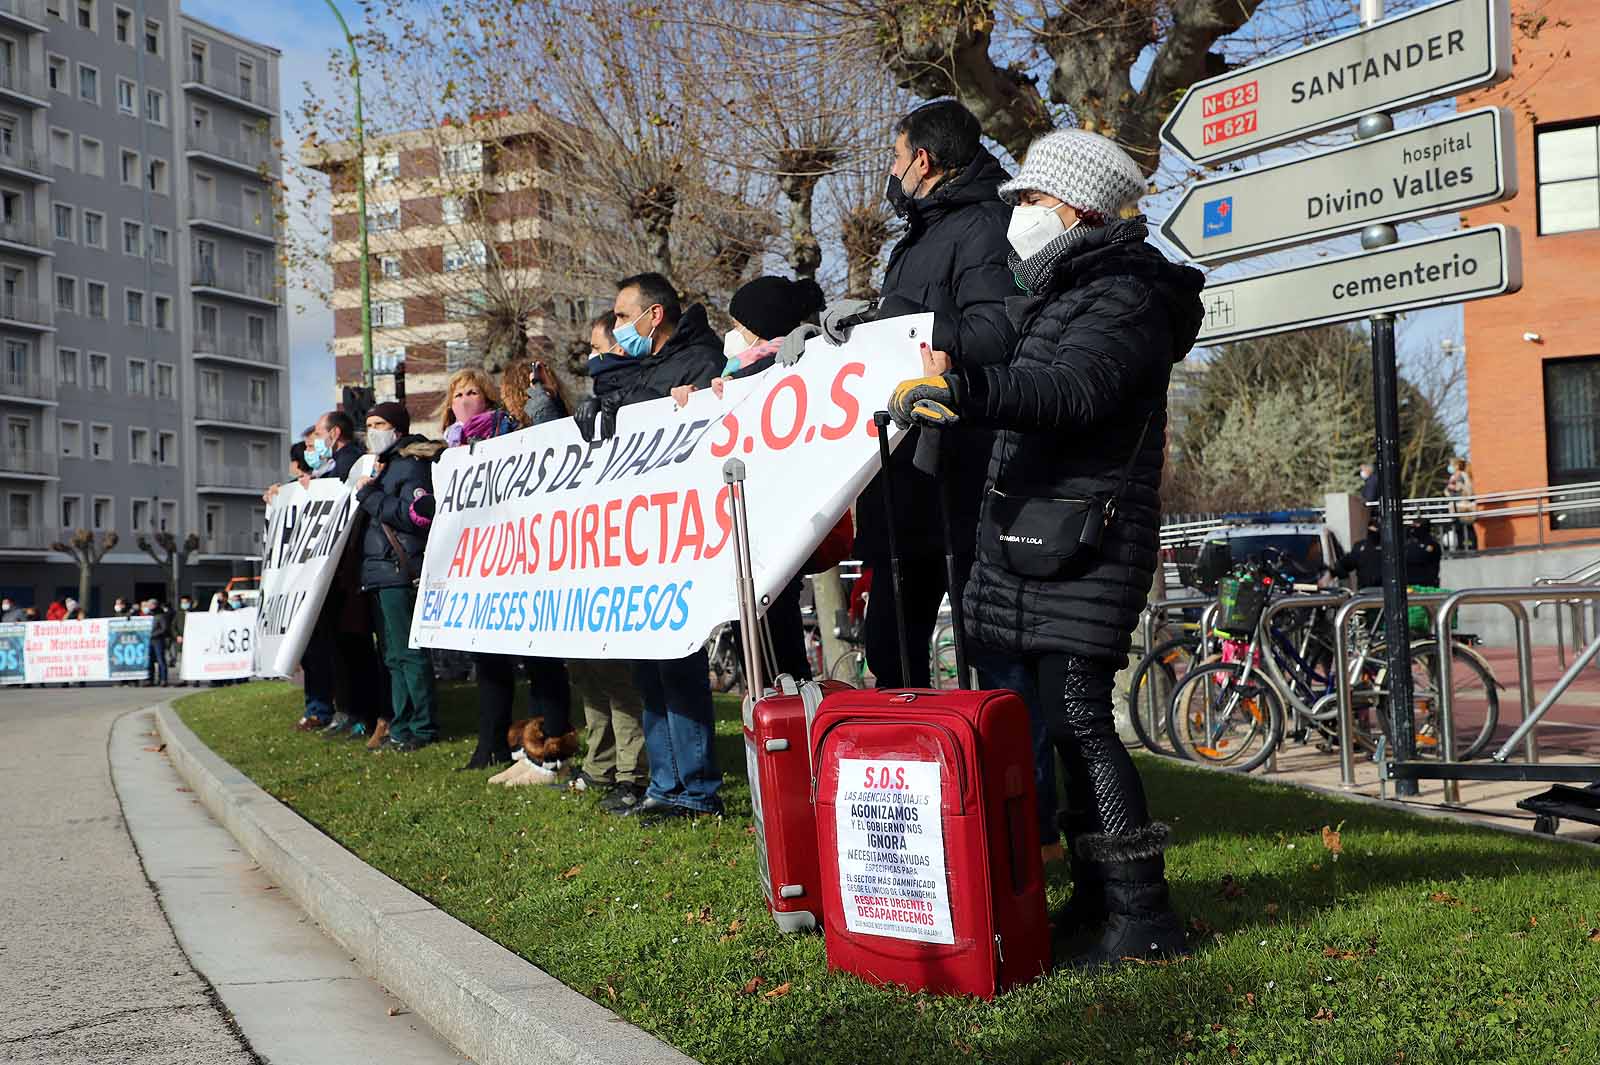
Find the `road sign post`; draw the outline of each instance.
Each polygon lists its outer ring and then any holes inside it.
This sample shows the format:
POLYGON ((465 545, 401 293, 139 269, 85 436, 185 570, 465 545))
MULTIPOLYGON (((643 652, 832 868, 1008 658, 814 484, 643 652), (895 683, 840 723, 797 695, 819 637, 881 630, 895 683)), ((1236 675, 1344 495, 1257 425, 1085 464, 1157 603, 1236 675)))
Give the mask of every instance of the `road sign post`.
POLYGON ((1302 157, 1192 184, 1159 229, 1164 241, 1193 262, 1212 264, 1354 232, 1374 224, 1388 224, 1453 212, 1511 198, 1517 191, 1513 115, 1507 110, 1489 106, 1302 157))
POLYGON ((1512 63, 1509 0, 1444 0, 1382 21, 1365 19, 1361 28, 1193 85, 1162 126, 1161 141, 1197 164, 1210 165, 1352 124, 1364 115, 1418 106, 1498 82, 1509 75, 1512 63))

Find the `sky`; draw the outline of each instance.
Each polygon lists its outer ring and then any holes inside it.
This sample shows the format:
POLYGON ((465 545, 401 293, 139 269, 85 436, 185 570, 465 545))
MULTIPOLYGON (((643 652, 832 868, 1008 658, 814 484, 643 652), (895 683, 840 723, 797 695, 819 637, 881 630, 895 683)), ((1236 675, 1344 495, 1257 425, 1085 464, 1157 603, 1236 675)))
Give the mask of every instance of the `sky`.
MULTIPOLYGON (((325 0, 276 0, 272 3, 243 4, 235 0, 184 0, 184 9, 198 18, 281 49, 280 74, 286 152, 294 150, 296 138, 288 118, 298 113, 308 82, 317 93, 328 93, 332 80, 327 69, 330 50, 343 47, 343 38, 325 0)), ((333 359, 328 348, 334 316, 321 300, 292 287, 290 308, 291 386, 293 428, 298 430, 335 403, 333 359)), ((1461 340, 1463 329, 1459 305, 1404 314, 1396 329, 1401 366, 1423 346, 1436 346, 1442 339, 1461 340)), ((1359 242, 1352 237, 1319 245, 1255 258, 1220 268, 1220 277, 1274 268, 1312 256, 1358 250, 1359 242)), ((1400 226, 1402 241, 1456 226, 1453 215, 1443 219, 1400 226)), ((1440 107, 1397 115, 1397 126, 1404 126, 1444 112, 1440 107)), ((344 14, 360 33, 360 8, 346 0, 344 14)), ((1165 198, 1145 204, 1154 220, 1165 216, 1165 198)), ((1273 161, 1306 148, 1289 148, 1262 154, 1260 161, 1273 161)), ((1320 139, 1316 146, 1327 146, 1349 137, 1350 130, 1320 139)), ((291 202, 299 199, 292 188, 291 202)))

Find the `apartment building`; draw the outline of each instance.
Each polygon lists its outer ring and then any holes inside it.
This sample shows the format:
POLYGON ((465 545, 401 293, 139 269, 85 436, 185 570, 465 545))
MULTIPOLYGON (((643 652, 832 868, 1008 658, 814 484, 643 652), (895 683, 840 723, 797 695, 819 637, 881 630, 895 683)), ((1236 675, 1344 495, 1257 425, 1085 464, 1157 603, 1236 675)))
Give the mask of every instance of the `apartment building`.
POLYGON ((136 543, 157 531, 201 538, 182 575, 183 590, 204 594, 256 565, 263 516, 259 494, 283 469, 288 433, 287 318, 280 292, 273 189, 281 173, 277 51, 186 16, 177 3, 160 0, 0 0, 0 421, 0 592, 38 607, 78 588, 77 566, 49 547, 80 527, 120 537, 95 572, 90 612, 108 610, 113 597, 165 594, 165 575, 136 543))
MULTIPOLYGON (((527 305, 530 349, 547 351, 566 346, 611 299, 585 295, 590 287, 554 262, 571 221, 555 185, 550 148, 538 134, 536 117, 515 113, 369 139, 365 159, 375 387, 379 400, 395 398, 401 389, 418 431, 433 431, 448 375, 461 367, 481 364, 496 308, 527 305)), ((335 328, 336 403, 342 386, 364 384, 355 144, 307 145, 301 160, 330 176, 335 328)))

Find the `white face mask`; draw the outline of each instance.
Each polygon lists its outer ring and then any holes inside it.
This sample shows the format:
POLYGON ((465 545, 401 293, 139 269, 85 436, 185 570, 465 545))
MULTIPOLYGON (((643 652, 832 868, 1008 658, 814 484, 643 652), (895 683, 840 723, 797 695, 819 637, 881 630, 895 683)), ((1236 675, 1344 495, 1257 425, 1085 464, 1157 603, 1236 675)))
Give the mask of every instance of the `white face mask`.
POLYGON ((1040 205, 1019 205, 1013 208, 1007 232, 1008 241, 1021 259, 1027 260, 1051 242, 1081 223, 1081 219, 1075 221, 1072 227, 1065 226, 1061 219, 1057 208, 1040 205))
POLYGON ((742 353, 750 347, 736 327, 725 334, 723 348, 725 357, 732 358, 742 353))

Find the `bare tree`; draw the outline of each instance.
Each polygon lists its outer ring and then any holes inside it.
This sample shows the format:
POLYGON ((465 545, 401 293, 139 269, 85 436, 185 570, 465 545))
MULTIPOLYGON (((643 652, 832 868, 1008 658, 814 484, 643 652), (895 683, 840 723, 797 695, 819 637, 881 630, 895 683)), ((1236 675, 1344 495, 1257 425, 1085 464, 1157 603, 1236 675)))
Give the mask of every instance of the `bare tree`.
POLYGON ((115 548, 119 539, 116 532, 105 532, 98 537, 88 529, 78 528, 68 541, 51 543, 51 550, 70 555, 79 567, 79 586, 78 603, 87 610, 90 600, 90 588, 94 571, 105 555, 115 548))
POLYGON ((180 570, 192 554, 199 549, 200 540, 197 534, 191 533, 180 542, 172 533, 162 530, 149 537, 140 534, 135 545, 154 560, 166 576, 168 593, 166 603, 170 606, 175 605, 179 598, 178 588, 180 570))

